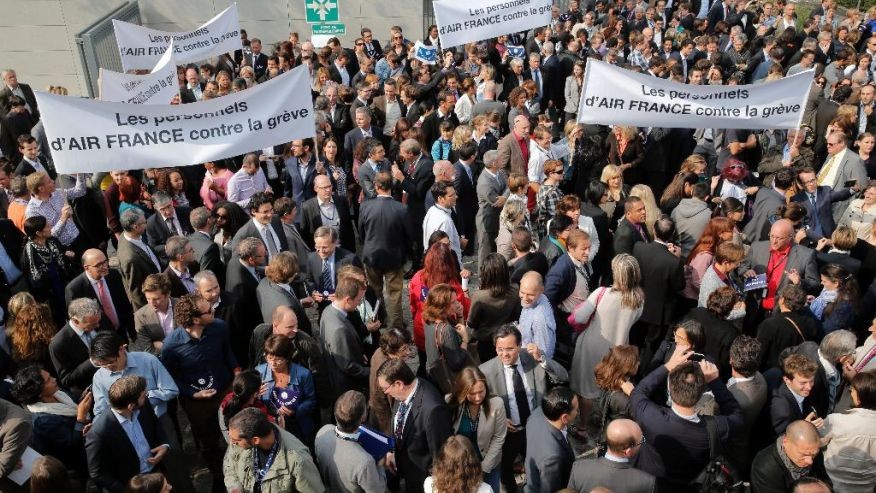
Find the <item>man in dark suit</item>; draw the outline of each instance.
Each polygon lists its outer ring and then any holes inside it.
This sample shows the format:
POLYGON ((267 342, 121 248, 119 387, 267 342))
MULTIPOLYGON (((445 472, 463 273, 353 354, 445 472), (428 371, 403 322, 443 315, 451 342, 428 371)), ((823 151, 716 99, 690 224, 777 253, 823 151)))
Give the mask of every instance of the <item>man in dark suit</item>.
POLYGON ((328 100, 328 109, 326 113, 332 127, 332 134, 338 139, 349 131, 351 125, 349 108, 338 100, 338 90, 336 86, 330 86, 325 89, 324 94, 328 100))
POLYGON ((710 35, 714 30, 715 24, 719 21, 728 21, 729 25, 729 19, 733 14, 734 8, 730 5, 734 3, 734 0, 723 0, 719 2, 715 2, 708 12, 707 16, 708 24, 707 24, 710 35))
POLYGON ((684 270, 684 263, 680 257, 681 248, 673 243, 676 234, 675 223, 667 216, 663 215, 655 223, 655 241, 650 243, 642 242, 633 243, 633 255, 637 260, 641 269, 642 283, 645 299, 642 315, 631 331, 630 343, 641 349, 640 361, 649 361, 665 336, 668 325, 676 321, 675 306, 685 285, 684 270))
POLYGON ((404 361, 399 359, 389 359, 381 365, 377 372, 377 380, 378 388, 394 400, 392 419, 392 429, 396 444, 395 451, 387 454, 387 463, 394 465, 405 482, 407 491, 414 493, 423 491, 423 484, 436 457, 446 441, 453 433, 450 413, 440 392, 429 382, 421 378, 417 378, 404 361))
MULTIPOLYGON (((522 85, 527 80, 531 80, 531 75, 524 71, 524 65, 522 59, 514 58, 509 61, 509 70, 505 74, 502 86, 502 92, 499 99, 506 102, 512 90, 522 85)), ((511 103, 513 106, 514 102, 511 103)))
POLYGON ((705 56, 703 53, 697 53, 695 50, 695 44, 692 39, 688 39, 682 42, 681 46, 677 52, 673 52, 669 57, 676 60, 682 69, 682 73, 685 81, 687 81, 690 73, 693 69, 697 61, 705 56))
POLYGON ((307 289, 313 299, 317 303, 320 313, 331 301, 331 295, 335 292, 338 282, 337 272, 340 267, 351 264, 361 268, 363 263, 350 251, 336 246, 337 240, 337 232, 331 227, 319 227, 314 233, 314 239, 315 251, 308 255, 308 276, 306 281, 307 289))
MULTIPOLYGON (((280 218, 274 217, 273 205, 271 196, 263 192, 259 192, 252 196, 248 205, 248 209, 252 219, 239 229, 232 240, 231 247, 233 252, 237 252, 237 247, 244 238, 258 238, 266 248, 268 261, 279 252, 288 250, 288 245, 280 218)), ((232 263, 235 258, 232 254, 232 263)))
POLYGON ((817 243, 820 238, 829 238, 836 228, 832 208, 833 203, 846 200, 859 190, 856 183, 853 187, 836 190, 828 186, 819 186, 815 171, 810 167, 804 167, 797 172, 797 180, 801 190, 792 197, 792 201, 797 202, 807 210, 807 224, 806 237, 813 242, 817 243))
POLYGON ((256 237, 243 238, 238 244, 233 256, 228 265, 226 273, 226 290, 230 296, 232 320, 228 320, 229 326, 234 328, 231 334, 231 345, 242 365, 246 363, 246 345, 255 327, 263 321, 257 298, 256 291, 263 274, 263 268, 267 259, 267 250, 262 240, 256 237))
MULTIPOLYGON (((419 268, 424 250, 422 243, 422 227, 426 212, 424 204, 427 194, 434 183, 435 177, 432 169, 434 164, 428 154, 423 152, 418 141, 414 139, 407 139, 400 144, 399 155, 403 161, 400 165, 392 165, 392 171, 393 177, 407 195, 408 215, 412 237, 412 270, 419 268)), ((412 277, 413 272, 409 271, 412 277)))
POLYGON ((82 393, 92 383, 92 377, 97 369, 91 362, 89 358, 90 345, 95 335, 94 331, 99 328, 102 313, 100 307, 96 301, 90 298, 80 298, 72 301, 68 306, 69 322, 53 336, 48 348, 52 363, 58 374, 60 386, 68 390, 72 398, 78 401, 82 393))
POLYGON ((170 293, 172 297, 178 298, 194 292, 196 287, 192 276, 197 272, 197 265, 194 259, 194 252, 187 238, 178 236, 173 236, 167 239, 166 248, 169 260, 167 268, 163 272, 170 281, 171 288, 170 293))
POLYGON ((653 493, 656 489, 656 480, 654 476, 644 471, 635 468, 630 464, 638 454, 644 442, 643 432, 637 423, 629 419, 616 419, 608 423, 606 430, 606 452, 604 457, 593 459, 578 459, 573 463, 568 487, 579 492, 589 492, 598 487, 608 488, 612 491, 631 493, 653 493))
POLYGON ((123 339, 127 340, 134 337, 133 309, 126 293, 122 277, 116 269, 110 269, 106 256, 100 249, 89 249, 83 254, 82 259, 83 272, 70 281, 65 288, 65 300, 67 305, 71 304, 73 300, 80 298, 88 298, 96 300, 99 304, 102 316, 100 322, 101 329, 110 329, 116 331, 123 339))
POLYGON ((459 232, 460 236, 469 239, 467 246, 463 250, 463 255, 471 255, 474 250, 474 240, 477 233, 476 224, 474 219, 478 211, 478 200, 475 188, 476 179, 474 169, 477 152, 477 146, 475 142, 470 140, 462 144, 458 150, 459 160, 455 163, 454 184, 458 196, 455 210, 457 217, 463 220, 459 232))
POLYGON ((481 364, 479 368, 485 376, 492 393, 502 398, 505 406, 508 422, 508 430, 502 451, 501 480, 507 491, 517 492, 516 482, 514 478, 514 460, 518 454, 526 454, 526 436, 524 430, 533 410, 540 406, 550 384, 558 385, 569 380, 568 372, 558 363, 545 357, 535 344, 530 344, 525 348, 521 348, 522 335, 515 324, 507 324, 500 327, 493 336, 497 357, 481 364))
POLYGON ((810 398, 818 416, 823 417, 834 412, 836 404, 842 392, 843 378, 842 369, 845 365, 850 364, 850 355, 854 354, 857 341, 855 334, 848 330, 843 329, 830 331, 819 343, 812 341, 807 341, 789 349, 789 354, 801 354, 818 363, 810 394, 810 398))
POLYGON ((153 207, 158 213, 148 217, 146 231, 147 241, 155 254, 164 261, 168 260, 165 248, 165 243, 170 236, 186 236, 192 232, 189 218, 190 210, 185 207, 175 207, 170 196, 162 192, 157 192, 152 195, 153 207))
POLYGON ((362 340, 349 318, 348 313, 354 311, 361 301, 365 288, 364 283, 352 276, 339 279, 331 301, 321 313, 319 339, 324 350, 330 379, 333 385, 332 401, 348 390, 367 391, 370 371, 366 362, 362 340))
POLYGON ((424 119, 421 127, 424 141, 428 145, 432 145, 440 136, 440 131, 439 127, 441 122, 448 121, 452 123, 454 127, 459 126, 459 120, 454 110, 457 99, 453 93, 447 90, 443 90, 437 96, 436 101, 437 103, 436 110, 424 119))
POLYGON ((41 155, 39 145, 36 139, 28 134, 18 136, 17 140, 18 150, 22 157, 14 171, 16 175, 25 177, 37 171, 45 171, 53 180, 57 178, 57 173, 53 166, 51 166, 45 156, 41 155))
POLYGON ((725 445, 724 452, 728 459, 734 464, 744 477, 748 477, 748 472, 751 455, 751 437, 755 436, 752 431, 759 419, 769 396, 766 379, 757 370, 760 358, 761 345, 757 340, 749 336, 742 335, 735 338, 731 344, 729 354, 732 376, 728 382, 728 389, 742 408, 744 419, 744 428, 738 433, 733 434, 725 445))
POLYGON ((624 204, 624 216, 619 223, 614 238, 614 247, 615 255, 623 253, 629 254, 633 254, 634 245, 639 242, 650 243, 652 240, 645 226, 646 215, 644 202, 637 197, 629 197, 624 204))
POLYGON ((314 143, 312 138, 292 140, 290 146, 292 153, 292 158, 285 160, 285 176, 284 181, 285 191, 284 195, 293 199, 300 204, 314 196, 313 180, 316 175, 316 159, 313 151, 314 143))
POLYGON ((85 445, 90 477, 101 488, 112 493, 122 493, 129 479, 138 474, 152 471, 157 467, 163 468, 162 461, 170 449, 167 438, 154 413, 151 406, 147 405, 146 380, 139 376, 124 376, 113 383, 109 391, 109 399, 112 411, 100 414, 95 420, 85 439, 85 445))
POLYGON ((348 131, 344 136, 344 150, 343 161, 347 167, 353 166, 354 157, 353 153, 357 144, 364 138, 372 137, 382 141, 383 137, 382 129, 375 124, 372 126, 373 117, 371 111, 366 107, 361 107, 354 110, 351 109, 351 114, 356 127, 348 131))
POLYGON ((117 253, 120 269, 128 297, 134 311, 146 304, 146 300, 141 289, 142 283, 149 274, 157 274, 163 270, 160 262, 151 247, 144 242, 143 237, 147 223, 143 212, 135 208, 126 210, 121 216, 120 221, 123 231, 119 239, 117 253))
POLYGON ((555 387, 546 393, 539 408, 535 410, 526 425, 526 438, 527 444, 525 460, 526 482, 525 492, 536 493, 548 491, 558 491, 567 485, 575 456, 566 436, 568 425, 576 420, 578 412, 578 400, 573 391, 566 387, 555 387))
POLYGON ((823 456, 820 449, 820 435, 818 429, 812 423, 798 420, 789 425, 786 432, 781 438, 781 446, 772 443, 758 453, 753 461, 751 479, 752 491, 768 493, 791 491, 802 491, 791 486, 796 482, 795 478, 808 477, 826 480, 828 477, 825 470, 823 456))
POLYGON ((298 211, 297 204, 294 200, 287 197, 279 197, 274 202, 274 212, 280 220, 289 250, 296 255, 298 263, 300 276, 306 278, 307 270, 307 260, 308 254, 312 251, 308 246, 296 225, 297 213, 298 211))
POLYGON ((301 235, 309 248, 314 248, 314 238, 316 230, 324 225, 336 229, 342 247, 350 251, 356 251, 355 235, 348 202, 346 198, 339 195, 334 195, 330 179, 324 175, 318 175, 314 181, 317 196, 305 202, 301 207, 301 235))
POLYGON ((0 91, 0 117, 4 116, 10 111, 9 98, 15 95, 24 99, 28 110, 33 117, 34 121, 39 120, 40 115, 35 96, 31 87, 27 84, 18 83, 16 72, 13 70, 5 70, 1 73, 4 84, 0 91))
POLYGON ((394 200, 391 195, 392 179, 389 173, 382 172, 375 175, 374 184, 377 195, 374 199, 363 202, 358 223, 359 235, 362 241, 362 258, 369 283, 378 294, 383 295, 385 283, 389 294, 385 304, 389 315, 389 327, 404 328, 402 300, 404 280, 404 265, 409 247, 414 237, 408 217, 408 211, 406 206, 394 200))
POLYGON ((633 412, 647 439, 663 459, 666 475, 660 479, 661 490, 674 491, 683 489, 706 465, 710 458, 710 438, 706 420, 714 421, 718 441, 722 443, 743 427, 743 415, 739 405, 719 378, 717 366, 707 361, 697 363, 688 361, 691 351, 682 347, 674 353, 668 362, 653 371, 635 387, 630 397, 633 412), (706 390, 711 391, 718 406, 718 413, 713 417, 704 417, 697 414, 696 405, 706 390), (666 385, 667 379, 671 398, 671 408, 652 402, 649 398, 657 388, 666 385))
POLYGON ((211 234, 214 222, 210 210, 205 207, 198 207, 190 212, 190 223, 194 231, 187 237, 194 253, 194 257, 198 265, 198 271, 203 270, 209 270, 220 277, 220 285, 224 283, 225 267, 222 260, 221 250, 218 244, 214 242, 211 234))
POLYGON ((254 71, 255 79, 261 78, 265 73, 267 69, 268 56, 261 52, 262 44, 258 38, 253 38, 250 42, 251 53, 245 56, 245 64, 251 66, 254 71))
POLYGON ((814 401, 811 395, 819 363, 801 354, 793 354, 782 360, 783 384, 774 391, 770 405, 770 416, 773 430, 777 436, 783 434, 790 423, 804 419, 815 422, 820 419, 814 407, 814 401))
POLYGON ((359 179, 362 190, 361 200, 366 201, 375 198, 377 194, 374 185, 374 178, 376 174, 383 172, 389 172, 390 168, 390 164, 386 158, 386 152, 383 144, 375 138, 367 138, 361 143, 367 156, 366 160, 360 164, 358 169, 359 179))

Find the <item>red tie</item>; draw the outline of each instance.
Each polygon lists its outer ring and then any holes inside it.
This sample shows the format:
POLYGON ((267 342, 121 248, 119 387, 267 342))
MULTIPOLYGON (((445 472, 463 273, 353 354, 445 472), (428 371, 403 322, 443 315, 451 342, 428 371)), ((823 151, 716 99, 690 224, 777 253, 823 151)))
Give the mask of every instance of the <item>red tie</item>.
POLYGON ((119 323, 117 316, 112 307, 111 299, 105 289, 103 279, 97 281, 98 293, 98 297, 102 306, 103 311, 112 324, 115 329, 118 329, 119 323))

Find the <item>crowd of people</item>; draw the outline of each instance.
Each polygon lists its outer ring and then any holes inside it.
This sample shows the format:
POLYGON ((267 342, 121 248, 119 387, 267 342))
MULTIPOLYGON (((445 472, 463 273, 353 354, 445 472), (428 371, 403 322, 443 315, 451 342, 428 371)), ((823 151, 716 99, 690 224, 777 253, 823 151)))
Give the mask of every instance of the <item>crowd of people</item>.
POLYGON ((825 0, 804 17, 798 4, 783 0, 571 1, 553 9, 550 25, 458 47, 443 47, 433 25, 422 42, 440 48, 436 64, 418 59, 403 29, 393 26, 383 46, 369 28, 349 47, 332 37, 321 49, 294 33, 271 49, 242 32, 244 48, 199 65, 179 66, 180 105, 240 92, 303 64, 311 74, 316 135, 228 159, 180 167, 58 175, 32 88, 4 69, 0 97, 0 299, 5 323, 0 348, 0 491, 213 492, 632 492, 872 492, 876 479, 876 224, 876 111, 876 8, 838 10, 835 0, 825 0), (812 69, 814 77, 799 128, 786 130, 642 127, 577 123, 584 70, 591 59, 683 84, 760 84, 812 69), (24 487, 11 481, 28 446, 40 454, 24 487))

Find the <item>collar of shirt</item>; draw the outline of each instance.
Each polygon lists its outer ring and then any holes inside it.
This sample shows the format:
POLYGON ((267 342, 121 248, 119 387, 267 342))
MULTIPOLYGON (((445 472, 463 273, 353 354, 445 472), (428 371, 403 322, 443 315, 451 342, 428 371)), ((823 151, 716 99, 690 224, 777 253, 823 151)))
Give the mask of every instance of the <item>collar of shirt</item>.
POLYGON ((189 278, 191 277, 189 273, 187 269, 184 273, 183 271, 179 271, 171 265, 169 265, 169 268, 181 279, 185 278, 189 278))
POLYGON ((727 385, 727 387, 730 387, 736 384, 751 381, 756 377, 754 375, 750 377, 732 377, 728 380, 727 385))
POLYGON ((414 386, 411 392, 404 402, 406 405, 410 406, 411 403, 418 389, 419 383, 419 378, 415 378, 414 382, 414 386))
POLYGON ((788 389, 797 402, 798 407, 802 409, 802 404, 805 399, 805 397, 801 396, 795 392, 792 388, 788 386, 788 389))
POLYGON ((837 374, 837 370, 834 364, 833 364, 824 357, 818 348, 817 352, 820 362, 826 373, 828 377, 832 377, 837 374))
POLYGON ((277 283, 278 286, 291 293, 292 291, 291 285, 287 283, 277 283))
POLYGON ((789 253, 792 245, 789 243, 784 249, 778 250, 770 248, 770 255, 777 254, 783 255, 787 256, 789 253))
POLYGON ((30 200, 29 202, 33 204, 36 207, 40 207, 44 202, 43 200, 39 199, 35 196, 31 196, 30 200))
POLYGON ((88 272, 85 272, 86 278, 89 280, 90 284, 95 285, 99 283, 103 278, 99 279, 95 279, 88 274, 88 272))
POLYGON ((629 463, 629 458, 614 456, 610 451, 606 451, 604 458, 607 460, 618 463, 629 463))
POLYGON ((317 197, 317 202, 320 207, 325 207, 328 205, 333 205, 333 198, 331 198, 327 201, 323 201, 321 198, 317 197))
POLYGON ((68 323, 79 338, 82 338, 85 333, 85 331, 78 327, 71 319, 68 323))
POLYGON ((214 310, 216 310, 219 306, 221 303, 221 295, 220 297, 217 301, 217 302, 213 304, 211 308, 214 310))
POLYGON ((137 245, 142 245, 142 236, 137 237, 135 238, 130 237, 127 232, 123 232, 123 235, 128 241, 137 245))
POLYGON ((132 423, 136 423, 139 415, 139 410, 133 411, 131 418, 127 418, 114 409, 110 409, 115 416, 119 423, 123 425, 128 422, 132 423))
POLYGON ((689 416, 685 416, 681 414, 676 410, 674 406, 672 406, 671 409, 673 413, 682 419, 689 421, 693 423, 699 423, 700 421, 700 417, 695 412, 693 415, 689 416))
POLYGON ((450 215, 452 211, 451 210, 440 205, 436 202, 434 205, 434 207, 441 211, 442 211, 448 215, 450 215))
POLYGON ((335 430, 338 437, 352 441, 358 441, 361 432, 348 433, 341 431, 336 425, 335 430))

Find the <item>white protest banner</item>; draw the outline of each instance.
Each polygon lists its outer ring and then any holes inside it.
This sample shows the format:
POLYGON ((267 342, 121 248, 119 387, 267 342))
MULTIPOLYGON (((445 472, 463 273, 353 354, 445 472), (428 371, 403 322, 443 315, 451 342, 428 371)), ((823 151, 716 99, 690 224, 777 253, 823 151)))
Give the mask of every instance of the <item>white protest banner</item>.
POLYGON ((113 19, 114 30, 124 71, 140 69, 150 69, 154 67, 172 39, 176 41, 175 46, 175 58, 177 63, 182 64, 197 62, 218 55, 241 49, 240 26, 237 6, 235 2, 226 9, 194 31, 182 32, 169 32, 157 30, 113 19))
POLYGON ((133 104, 170 104, 173 98, 179 95, 179 85, 177 79, 177 69, 174 59, 173 41, 150 74, 128 74, 111 71, 101 68, 99 74, 99 88, 100 100, 133 104))
POLYGON ((451 47, 512 33, 528 30, 535 27, 545 26, 550 24, 552 0, 435 0, 433 6, 442 47, 451 47))
POLYGON ((190 165, 234 156, 297 139, 311 137, 315 134, 309 74, 304 65, 289 72, 249 89, 211 100, 182 105, 134 105, 61 96, 40 92, 36 95, 57 172, 66 174, 190 165))
POLYGON ((691 85, 666 80, 616 67, 606 63, 589 59, 587 65, 579 108, 579 123, 629 125, 645 127, 748 129, 787 129, 799 126, 812 81, 814 71, 808 71, 775 81, 758 84, 737 86, 691 85))

